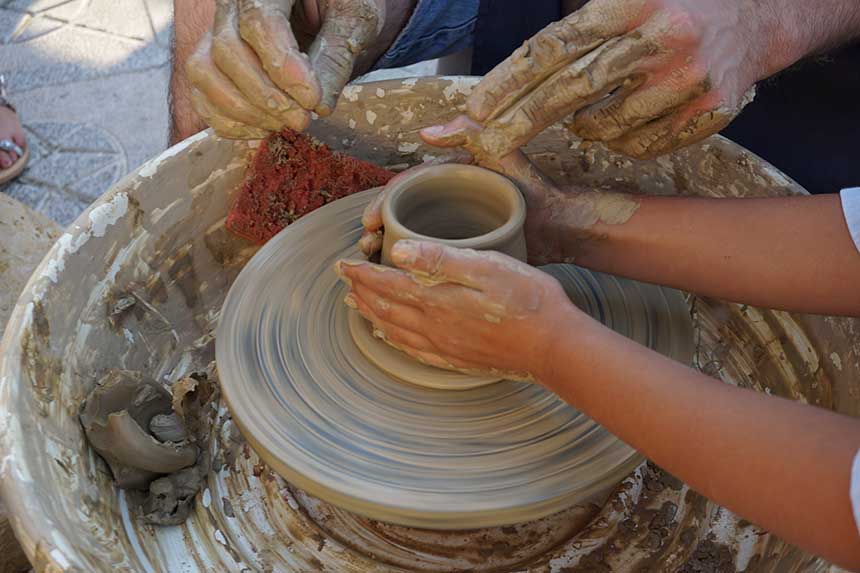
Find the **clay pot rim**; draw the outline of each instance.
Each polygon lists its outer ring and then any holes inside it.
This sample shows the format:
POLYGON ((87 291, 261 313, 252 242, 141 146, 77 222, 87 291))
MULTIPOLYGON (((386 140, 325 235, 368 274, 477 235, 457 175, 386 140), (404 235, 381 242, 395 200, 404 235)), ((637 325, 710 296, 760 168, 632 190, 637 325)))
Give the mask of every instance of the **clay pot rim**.
POLYGON ((416 240, 425 240, 460 248, 485 248, 485 244, 495 245, 507 241, 523 230, 526 217, 526 203, 521 191, 510 179, 494 171, 473 165, 457 164, 444 164, 428 169, 419 169, 396 179, 386 191, 386 195, 382 207, 382 216, 386 229, 395 229, 397 234, 404 237, 412 237, 416 240), (463 239, 443 239, 418 233, 404 226, 394 215, 394 209, 401 196, 412 188, 413 184, 439 177, 453 175, 468 176, 486 180, 487 184, 494 185, 498 193, 504 193, 512 203, 512 212, 504 224, 488 233, 463 239))

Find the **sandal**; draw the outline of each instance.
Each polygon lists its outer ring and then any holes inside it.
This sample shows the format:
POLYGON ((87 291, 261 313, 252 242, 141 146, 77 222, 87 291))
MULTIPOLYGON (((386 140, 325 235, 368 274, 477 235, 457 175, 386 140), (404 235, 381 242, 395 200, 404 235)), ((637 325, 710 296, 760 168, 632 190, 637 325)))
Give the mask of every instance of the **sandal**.
MULTIPOLYGON (((25 168, 30 158, 30 153, 27 147, 23 148, 10 138, 0 139, 0 150, 16 154, 18 159, 10 166, 4 169, 0 169, 0 185, 1 185, 19 176, 25 168)), ((0 107, 4 107, 10 109, 13 113, 17 113, 15 108, 6 98, 6 83, 4 75, 0 74, 0 107)))

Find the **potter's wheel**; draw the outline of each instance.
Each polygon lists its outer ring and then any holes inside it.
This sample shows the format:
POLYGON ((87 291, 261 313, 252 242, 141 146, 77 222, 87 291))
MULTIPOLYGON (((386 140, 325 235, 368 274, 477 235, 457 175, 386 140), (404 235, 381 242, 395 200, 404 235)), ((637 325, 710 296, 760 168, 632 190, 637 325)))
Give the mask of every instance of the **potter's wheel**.
MULTIPOLYGON (((362 210, 376 191, 368 191, 339 200, 299 220, 271 240, 247 265, 233 285, 224 306, 217 336, 217 359, 224 393, 238 425, 260 455, 291 482, 339 506, 380 520, 428 528, 457 529, 516 523, 538 518, 601 493, 625 477, 642 459, 635 451, 588 418, 537 385, 507 381, 467 390, 437 390, 415 386, 395 379, 367 360, 354 343, 348 325, 349 309, 341 302, 346 292, 332 268, 337 259, 356 256, 362 210)), ((692 333, 687 306, 679 292, 595 273, 571 266, 548 267, 580 307, 620 332, 687 364, 692 356, 692 333)))

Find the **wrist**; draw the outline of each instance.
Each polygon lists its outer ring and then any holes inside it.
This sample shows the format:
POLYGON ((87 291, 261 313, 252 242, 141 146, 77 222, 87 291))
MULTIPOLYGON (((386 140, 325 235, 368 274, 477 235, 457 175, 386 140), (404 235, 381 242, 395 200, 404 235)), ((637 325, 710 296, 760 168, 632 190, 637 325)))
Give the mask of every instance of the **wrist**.
POLYGON ((758 71, 756 81, 766 78, 790 66, 805 57, 822 53, 860 36, 860 5, 854 0, 825 0, 819 3, 804 3, 799 1, 781 2, 774 0, 747 0, 746 13, 741 15, 745 21, 753 22, 750 33, 758 46, 758 71))
POLYGON ((560 262, 571 262, 584 266, 590 266, 589 261, 598 261, 600 257, 623 237, 628 222, 639 209, 642 197, 630 194, 600 191, 579 191, 563 193, 563 205, 554 208, 551 217, 557 219, 562 235, 561 243, 564 247, 560 262))
POLYGON ((751 0, 746 3, 746 13, 741 16, 751 23, 749 33, 756 41, 752 41, 754 53, 753 58, 755 68, 753 81, 756 82, 771 76, 788 67, 803 57, 808 49, 804 40, 805 35, 799 26, 796 13, 790 3, 778 4, 771 0, 759 1, 751 0))
POLYGON ((547 342, 541 346, 542 351, 534 357, 534 366, 530 371, 535 378, 535 382, 553 392, 558 393, 561 386, 565 385, 565 379, 573 372, 579 371, 577 363, 582 352, 591 352, 585 349, 602 326, 568 300, 555 311, 547 342))

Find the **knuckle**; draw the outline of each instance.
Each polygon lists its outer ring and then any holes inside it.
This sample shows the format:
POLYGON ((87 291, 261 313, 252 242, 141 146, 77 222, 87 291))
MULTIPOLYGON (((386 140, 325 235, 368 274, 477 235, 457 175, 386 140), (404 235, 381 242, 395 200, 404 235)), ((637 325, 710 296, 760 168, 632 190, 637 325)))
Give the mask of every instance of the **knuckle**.
POLYGON ((185 68, 188 78, 192 85, 199 86, 204 75, 205 75, 203 61, 203 57, 198 53, 196 53, 187 59, 185 68))
POLYGON ((221 32, 213 36, 212 40, 211 51, 212 56, 216 61, 221 60, 236 52, 238 45, 237 39, 231 34, 221 32))

